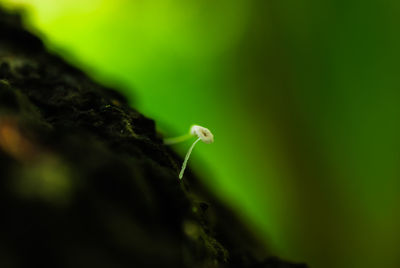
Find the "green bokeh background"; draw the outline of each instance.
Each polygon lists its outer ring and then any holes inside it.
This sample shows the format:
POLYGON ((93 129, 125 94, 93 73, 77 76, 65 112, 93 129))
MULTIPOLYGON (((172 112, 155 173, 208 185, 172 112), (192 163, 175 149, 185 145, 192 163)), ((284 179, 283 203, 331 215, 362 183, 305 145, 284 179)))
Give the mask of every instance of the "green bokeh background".
MULTIPOLYGON (((400 2, 395 0, 367 1, 345 0, 280 0, 0 0, 4 4, 27 7, 31 28, 47 37, 48 46, 88 72, 97 80, 108 85, 120 87, 138 109, 156 120, 159 130, 167 136, 184 135, 191 124, 196 123, 212 129, 216 142, 211 145, 199 144, 195 149, 189 164, 219 196, 237 210, 250 227, 260 236, 276 255, 290 260, 307 262, 312 267, 400 267, 400 164, 399 120, 400 116, 400 2)), ((191 143, 186 143, 175 147, 183 156, 191 143)))

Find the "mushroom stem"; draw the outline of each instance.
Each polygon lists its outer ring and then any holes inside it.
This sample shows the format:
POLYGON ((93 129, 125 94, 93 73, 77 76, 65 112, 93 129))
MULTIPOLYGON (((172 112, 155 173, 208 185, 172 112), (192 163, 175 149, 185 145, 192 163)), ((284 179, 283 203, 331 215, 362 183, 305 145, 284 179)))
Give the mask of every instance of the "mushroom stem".
POLYGON ((189 133, 188 134, 177 137, 170 138, 164 139, 164 144, 169 145, 170 145, 182 142, 187 140, 193 137, 193 135, 189 133))
POLYGON ((192 145, 189 149, 186 155, 183 163, 182 166, 179 176, 179 179, 182 179, 185 169, 187 165, 188 160, 193 149, 197 142, 198 142, 202 139, 200 138, 198 138, 192 145))

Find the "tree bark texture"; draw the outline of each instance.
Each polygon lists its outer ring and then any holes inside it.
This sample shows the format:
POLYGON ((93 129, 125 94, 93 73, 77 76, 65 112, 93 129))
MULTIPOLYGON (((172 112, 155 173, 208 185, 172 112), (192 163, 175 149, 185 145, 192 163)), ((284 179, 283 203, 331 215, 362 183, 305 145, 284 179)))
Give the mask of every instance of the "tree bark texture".
POLYGON ((82 72, 46 50, 41 40, 24 29, 19 15, 0 10, 0 212, 0 267, 222 267, 307 267, 301 264, 292 264, 269 257, 263 246, 251 235, 230 210, 223 206, 196 178, 189 170, 182 181, 177 179, 182 160, 169 147, 165 146, 155 130, 155 122, 130 107, 124 97, 116 91, 95 83, 82 72))

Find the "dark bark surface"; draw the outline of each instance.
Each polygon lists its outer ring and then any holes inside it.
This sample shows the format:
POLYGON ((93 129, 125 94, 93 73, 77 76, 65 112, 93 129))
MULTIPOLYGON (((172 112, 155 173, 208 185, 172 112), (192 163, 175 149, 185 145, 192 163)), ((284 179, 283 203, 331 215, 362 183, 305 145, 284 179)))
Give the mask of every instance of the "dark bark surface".
POLYGON ((201 267, 263 267, 272 268, 307 267, 300 264, 292 264, 273 258, 260 259, 268 256, 263 248, 246 230, 232 213, 222 205, 197 182, 189 170, 183 181, 177 180, 181 159, 162 143, 162 139, 156 134, 154 121, 145 117, 128 105, 124 97, 118 92, 95 83, 79 70, 67 64, 60 58, 47 52, 41 41, 24 29, 18 15, 6 13, 0 9, 0 210, 2 214, 0 224, 0 267, 201 267))

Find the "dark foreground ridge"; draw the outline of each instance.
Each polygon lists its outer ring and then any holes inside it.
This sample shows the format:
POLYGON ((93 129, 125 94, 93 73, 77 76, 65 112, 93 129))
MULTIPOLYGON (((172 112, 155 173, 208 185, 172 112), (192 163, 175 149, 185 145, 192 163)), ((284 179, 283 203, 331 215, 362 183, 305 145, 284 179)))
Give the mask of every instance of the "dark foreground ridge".
POLYGON ((263 248, 245 229, 231 212, 225 208, 209 194, 189 171, 183 183, 177 178, 181 161, 162 141, 156 134, 154 121, 145 117, 128 105, 124 97, 117 92, 95 83, 79 70, 65 63, 62 59, 47 52, 40 39, 24 30, 19 16, 0 10, 0 210, 2 214, 0 224, 0 267, 194 267, 254 267, 276 268, 307 267, 301 264, 292 264, 268 257, 263 248))

